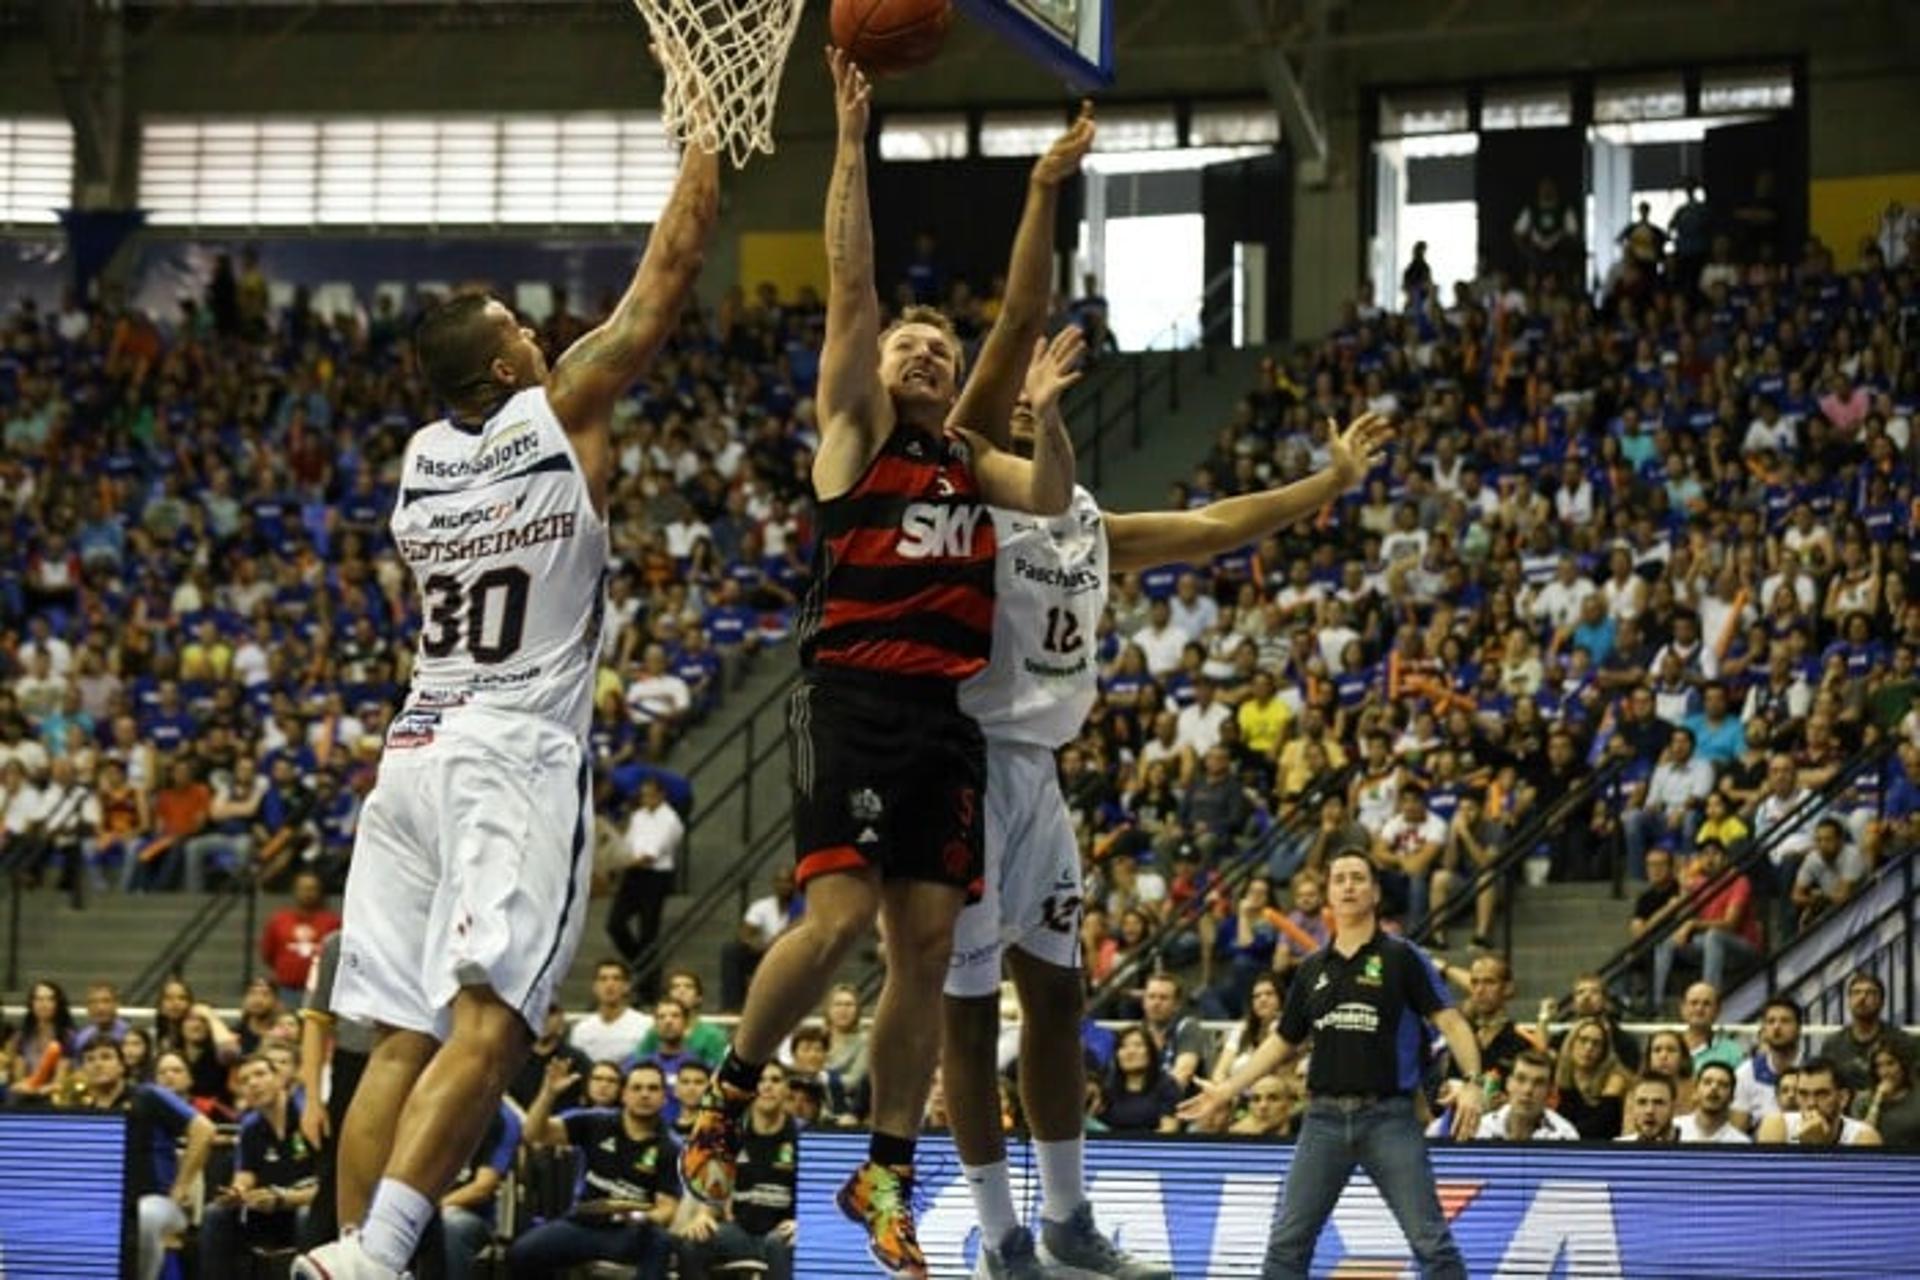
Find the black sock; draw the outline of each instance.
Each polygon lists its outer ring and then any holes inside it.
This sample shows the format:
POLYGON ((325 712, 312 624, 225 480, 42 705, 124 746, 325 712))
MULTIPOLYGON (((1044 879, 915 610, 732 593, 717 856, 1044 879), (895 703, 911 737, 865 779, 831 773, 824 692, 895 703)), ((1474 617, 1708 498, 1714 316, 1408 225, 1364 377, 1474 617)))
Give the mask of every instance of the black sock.
POLYGON ((915 1155, 916 1141, 913 1137, 900 1137, 875 1131, 870 1137, 869 1162, 890 1167, 911 1167, 915 1155))
POLYGON ((756 1092, 765 1064, 747 1062, 730 1049, 722 1064, 719 1073, 719 1082, 751 1098, 756 1092))

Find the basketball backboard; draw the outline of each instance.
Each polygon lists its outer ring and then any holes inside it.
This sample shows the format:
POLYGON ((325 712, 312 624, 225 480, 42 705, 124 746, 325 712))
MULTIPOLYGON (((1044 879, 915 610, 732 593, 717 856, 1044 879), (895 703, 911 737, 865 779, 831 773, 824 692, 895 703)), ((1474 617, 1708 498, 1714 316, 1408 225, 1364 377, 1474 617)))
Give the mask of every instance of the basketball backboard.
POLYGON ((962 8, 975 19, 991 27, 1031 57, 1054 69, 1073 89, 1084 91, 1111 85, 1114 71, 1113 28, 1113 0, 958 0, 962 8))

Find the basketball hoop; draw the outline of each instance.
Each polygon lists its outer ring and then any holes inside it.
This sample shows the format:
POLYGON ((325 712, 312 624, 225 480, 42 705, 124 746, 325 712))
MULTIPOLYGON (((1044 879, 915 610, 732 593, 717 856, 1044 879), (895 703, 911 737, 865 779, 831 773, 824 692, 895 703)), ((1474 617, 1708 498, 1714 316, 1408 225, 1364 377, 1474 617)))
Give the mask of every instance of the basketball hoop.
POLYGON ((805 0, 633 0, 647 22, 666 77, 662 108, 664 126, 676 140, 713 154, 726 153, 736 168, 743 166, 755 151, 774 152, 773 117, 782 72, 805 0))

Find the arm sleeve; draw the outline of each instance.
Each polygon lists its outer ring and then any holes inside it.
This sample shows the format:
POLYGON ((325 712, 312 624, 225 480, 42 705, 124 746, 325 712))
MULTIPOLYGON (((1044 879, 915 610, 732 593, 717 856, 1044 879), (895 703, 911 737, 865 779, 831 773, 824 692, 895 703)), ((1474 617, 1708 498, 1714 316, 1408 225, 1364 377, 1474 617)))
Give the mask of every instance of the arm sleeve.
POLYGON ((309 971, 304 1006, 306 1010, 323 1014, 331 1014, 331 997, 341 944, 341 934, 336 930, 326 936, 309 971))
POLYGON ((1308 992, 1307 977, 1309 972, 1318 970, 1319 966, 1310 961, 1298 967, 1290 984, 1278 1026, 1279 1035, 1290 1043, 1299 1044, 1305 1041, 1310 1033, 1307 1005, 1308 992))
POLYGON ((587 1145, 594 1136, 602 1118, 612 1113, 599 1109, 576 1109, 553 1118, 560 1122, 566 1133, 569 1145, 577 1147, 587 1145))
POLYGON ((662 1137, 661 1142, 662 1149, 661 1158, 656 1166, 657 1194, 679 1198, 684 1194, 679 1172, 679 1147, 670 1138, 662 1137))
POLYGON ((520 1116, 513 1108, 504 1106, 500 1109, 501 1123, 500 1138, 488 1154, 484 1163, 504 1177, 511 1168, 521 1139, 523 1126, 520 1116))
POLYGON ((1408 1002, 1421 1016, 1429 1018, 1453 1005, 1451 994, 1444 979, 1425 952, 1411 944, 1406 944, 1411 961, 1407 968, 1409 977, 1408 1002))
POLYGON ((234 1169, 236 1173, 248 1171, 251 1166, 252 1149, 256 1142, 261 1123, 257 1115, 249 1114, 242 1121, 234 1147, 234 1169))
POLYGON ((176 1141, 180 1139, 199 1113, 185 1100, 170 1092, 151 1085, 141 1085, 135 1095, 135 1104, 147 1119, 176 1141))

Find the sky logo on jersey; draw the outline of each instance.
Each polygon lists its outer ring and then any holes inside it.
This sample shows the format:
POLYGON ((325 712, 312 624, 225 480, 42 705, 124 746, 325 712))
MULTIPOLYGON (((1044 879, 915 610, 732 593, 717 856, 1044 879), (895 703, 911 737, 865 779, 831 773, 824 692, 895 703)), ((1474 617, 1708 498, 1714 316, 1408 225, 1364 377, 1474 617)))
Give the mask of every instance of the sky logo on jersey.
POLYGON ((896 549, 898 556, 908 559, 947 558, 967 558, 972 556, 977 530, 986 509, 977 505, 944 506, 925 503, 913 503, 904 510, 901 523, 901 538, 896 549))

